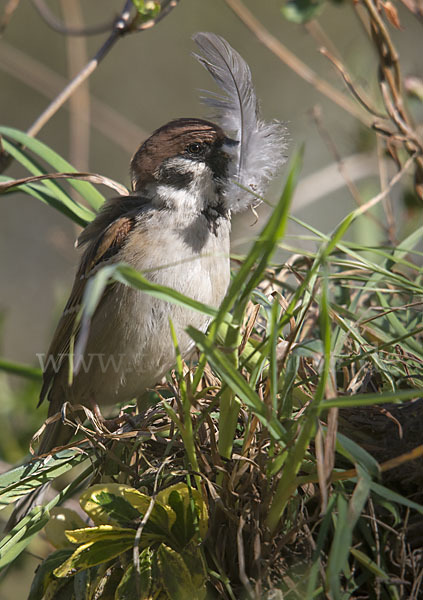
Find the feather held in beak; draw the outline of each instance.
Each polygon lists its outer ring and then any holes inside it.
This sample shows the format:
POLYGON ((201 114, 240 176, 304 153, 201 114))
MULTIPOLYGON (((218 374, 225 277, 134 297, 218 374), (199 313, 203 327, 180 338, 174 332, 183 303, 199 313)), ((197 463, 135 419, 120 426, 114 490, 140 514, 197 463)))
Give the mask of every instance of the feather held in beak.
POLYGON ((238 140, 239 144, 231 148, 228 153, 235 158, 231 162, 229 176, 230 180, 224 191, 228 206, 232 211, 237 212, 258 204, 257 195, 263 197, 272 178, 286 160, 284 153, 286 149, 286 130, 283 124, 277 121, 266 123, 260 119, 258 102, 253 86, 250 68, 243 58, 233 49, 225 39, 215 34, 201 32, 194 35, 193 39, 202 53, 193 55, 206 68, 222 91, 222 95, 209 92, 201 100, 213 109, 212 117, 228 134, 238 140), (254 193, 247 192, 250 188, 254 193))

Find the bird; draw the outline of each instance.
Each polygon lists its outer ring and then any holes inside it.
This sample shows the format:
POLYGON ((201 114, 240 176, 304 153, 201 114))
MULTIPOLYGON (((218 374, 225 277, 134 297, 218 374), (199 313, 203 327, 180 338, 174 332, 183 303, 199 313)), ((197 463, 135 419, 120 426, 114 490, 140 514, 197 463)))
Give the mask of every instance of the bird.
MULTIPOLYGON (((40 401, 49 398, 48 417, 60 413, 64 401, 74 405, 81 404, 91 409, 108 407, 136 398, 159 381, 175 364, 175 351, 170 332, 169 318, 173 323, 182 357, 187 356, 194 345, 185 330, 188 324, 202 330, 207 327, 209 317, 197 311, 164 301, 118 282, 107 286, 90 324, 89 334, 78 369, 69 385, 69 366, 70 344, 88 280, 104 266, 124 262, 142 273, 152 282, 167 286, 202 303, 218 308, 230 280, 229 260, 230 213, 222 199, 221 191, 228 171, 229 155, 226 150, 237 143, 227 136, 220 127, 205 120, 193 118, 178 118, 159 128, 138 149, 131 160, 131 175, 133 194, 106 201, 96 218, 87 226, 78 239, 77 245, 84 250, 71 293, 48 350, 40 401)), ((37 453, 44 454, 53 448, 67 444, 72 434, 72 428, 59 421, 47 425, 37 453)))
MULTIPOLYGON (((139 397, 158 382, 175 364, 175 350, 172 342, 169 319, 173 322, 181 355, 186 358, 194 348, 194 343, 185 330, 190 325, 205 332, 211 318, 195 310, 157 298, 118 282, 107 285, 92 318, 82 357, 69 383, 69 357, 73 340, 77 340, 80 326, 77 317, 80 312, 87 283, 104 266, 123 262, 133 267, 151 281, 171 288, 198 301, 218 308, 230 282, 230 235, 232 214, 256 204, 285 160, 286 137, 284 124, 276 121, 270 123, 262 122, 248 64, 224 38, 212 33, 198 33, 193 37, 201 53, 193 55, 207 70, 221 89, 221 94, 209 93, 201 99, 213 111, 213 120, 194 118, 176 118, 154 131, 133 155, 130 167, 132 190, 129 195, 107 200, 97 215, 79 236, 77 246, 84 249, 69 298, 58 324, 46 356, 40 401, 49 400, 48 417, 61 412, 64 403, 104 408, 139 397)), ((57 418, 45 427, 37 453, 42 456, 68 443, 75 430, 57 418)), ((41 496, 41 491, 36 490, 18 504, 9 524, 9 528, 31 509, 41 496)))

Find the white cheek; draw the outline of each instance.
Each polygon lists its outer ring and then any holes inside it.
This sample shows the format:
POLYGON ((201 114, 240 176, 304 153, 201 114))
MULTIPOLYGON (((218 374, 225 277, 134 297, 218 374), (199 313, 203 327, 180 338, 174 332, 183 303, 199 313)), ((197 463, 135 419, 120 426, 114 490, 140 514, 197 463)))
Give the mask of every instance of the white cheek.
POLYGON ((177 169, 182 174, 192 174, 192 180, 186 188, 178 189, 170 184, 158 184, 155 191, 160 201, 180 212, 189 213, 201 211, 208 205, 212 205, 216 203, 216 186, 211 169, 203 162, 194 161, 178 157, 168 161, 168 165, 177 169))
POLYGON ((179 173, 184 174, 190 173, 195 177, 201 176, 204 171, 210 171, 209 167, 204 162, 192 160, 181 156, 171 158, 166 161, 166 166, 168 167, 175 168, 179 173))
POLYGON ((179 212, 192 212, 197 210, 203 202, 201 198, 186 189, 177 189, 170 185, 164 184, 159 184, 156 189, 156 193, 160 204, 162 204, 179 212))

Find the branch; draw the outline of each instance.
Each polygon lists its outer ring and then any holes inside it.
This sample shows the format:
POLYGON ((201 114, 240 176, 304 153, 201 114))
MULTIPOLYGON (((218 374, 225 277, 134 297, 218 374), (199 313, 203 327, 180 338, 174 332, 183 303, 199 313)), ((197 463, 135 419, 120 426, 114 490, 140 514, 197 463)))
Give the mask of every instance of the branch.
POLYGON ((70 27, 58 19, 50 10, 43 0, 32 0, 34 6, 41 17, 50 28, 59 33, 71 36, 85 36, 96 35, 102 33, 104 33, 109 30, 114 26, 115 20, 109 20, 104 23, 92 26, 84 27, 70 27))
POLYGON ((229 7, 257 38, 265 46, 292 70, 303 79, 312 85, 317 90, 354 117, 367 126, 370 125, 369 117, 360 109, 346 96, 317 75, 309 66, 302 61, 268 31, 245 6, 241 0, 224 0, 229 7))
POLYGON ((119 16, 114 22, 112 32, 93 58, 87 64, 80 72, 62 91, 36 120, 26 133, 31 136, 35 136, 75 91, 95 70, 99 64, 106 56, 117 41, 123 36, 134 31, 141 31, 149 29, 155 25, 168 15, 171 10, 177 6, 179 0, 164 0, 161 6, 161 10, 158 16, 140 25, 137 24, 137 15, 131 18, 133 4, 131 0, 126 0, 125 4, 119 16))
POLYGON ((104 185, 114 190, 120 195, 127 196, 129 192, 126 187, 111 179, 101 175, 93 173, 70 172, 68 173, 54 173, 35 176, 31 176, 19 179, 4 182, 0 182, 0 194, 8 192, 13 188, 18 187, 24 184, 36 182, 44 180, 65 179, 78 179, 92 183, 104 185))
MULTIPOLYGON (((33 57, 10 45, 6 41, 0 40, 0 69, 19 81, 40 93, 49 100, 54 99, 66 84, 66 79, 33 57)), ((92 112, 91 119, 92 125, 106 137, 122 148, 126 153, 132 153, 142 140, 147 137, 147 133, 135 123, 128 119, 116 110, 106 104, 100 99, 91 94, 92 112)), ((69 105, 65 104, 64 108, 68 109, 69 105)))

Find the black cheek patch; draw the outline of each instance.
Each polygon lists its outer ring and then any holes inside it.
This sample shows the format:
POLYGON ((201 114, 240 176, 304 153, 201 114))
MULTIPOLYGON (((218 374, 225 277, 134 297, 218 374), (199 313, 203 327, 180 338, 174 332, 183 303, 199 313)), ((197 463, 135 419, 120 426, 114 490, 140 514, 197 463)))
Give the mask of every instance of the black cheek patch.
POLYGON ((228 165, 229 159, 228 155, 219 148, 213 150, 207 158, 207 163, 211 169, 215 178, 219 179, 223 179, 227 174, 228 165))
POLYGON ((168 168, 161 172, 160 182, 169 185, 178 190, 185 189, 192 183, 194 175, 190 171, 185 172, 181 172, 176 168, 168 168))

